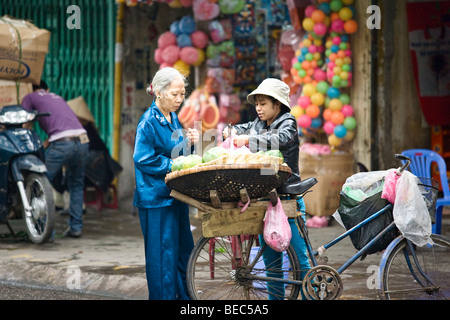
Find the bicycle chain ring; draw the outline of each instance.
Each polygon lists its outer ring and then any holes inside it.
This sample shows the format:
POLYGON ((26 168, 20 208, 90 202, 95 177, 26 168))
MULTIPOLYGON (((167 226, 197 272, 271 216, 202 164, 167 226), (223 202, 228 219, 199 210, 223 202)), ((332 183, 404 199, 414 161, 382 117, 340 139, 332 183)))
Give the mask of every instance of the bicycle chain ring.
POLYGON ((333 268, 329 266, 324 265, 320 265, 312 268, 308 271, 304 278, 302 287, 305 297, 309 300, 334 300, 339 299, 342 293, 343 289, 343 285, 342 280, 338 272, 333 268))

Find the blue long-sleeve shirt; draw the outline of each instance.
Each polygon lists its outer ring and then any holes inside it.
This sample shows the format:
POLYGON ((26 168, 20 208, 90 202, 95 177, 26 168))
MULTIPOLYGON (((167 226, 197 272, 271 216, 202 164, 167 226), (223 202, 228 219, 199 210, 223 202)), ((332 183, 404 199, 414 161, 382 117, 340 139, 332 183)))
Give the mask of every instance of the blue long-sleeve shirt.
POLYGON ((178 156, 186 154, 187 146, 187 139, 183 138, 183 130, 176 113, 171 112, 172 123, 169 123, 153 101, 152 104, 142 116, 137 126, 134 153, 133 158, 135 166, 135 172, 136 188, 133 201, 133 205, 137 207, 154 208, 169 206, 174 200, 170 195, 170 190, 167 186, 164 181, 166 174, 171 171, 172 161, 178 156))

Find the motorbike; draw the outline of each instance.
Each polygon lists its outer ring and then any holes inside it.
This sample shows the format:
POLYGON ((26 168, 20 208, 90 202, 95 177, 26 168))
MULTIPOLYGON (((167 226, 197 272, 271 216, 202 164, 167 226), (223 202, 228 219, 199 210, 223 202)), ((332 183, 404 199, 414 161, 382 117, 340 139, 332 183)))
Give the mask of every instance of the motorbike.
POLYGON ((52 189, 49 181, 45 174, 47 170, 44 160, 44 150, 43 145, 38 135, 34 130, 26 128, 24 124, 31 123, 40 116, 47 116, 51 114, 25 110, 21 105, 9 105, 0 109, 0 223, 7 225, 10 232, 15 235, 9 220, 14 219, 24 219, 24 226, 29 239, 34 243, 41 244, 49 240, 53 233, 55 222, 55 208, 52 189))

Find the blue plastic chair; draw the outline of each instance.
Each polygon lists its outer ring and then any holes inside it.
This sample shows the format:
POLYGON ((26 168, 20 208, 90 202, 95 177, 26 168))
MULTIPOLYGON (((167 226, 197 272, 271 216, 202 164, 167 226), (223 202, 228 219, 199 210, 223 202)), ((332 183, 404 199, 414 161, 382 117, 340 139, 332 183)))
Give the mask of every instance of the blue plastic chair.
POLYGON ((436 163, 438 167, 443 195, 443 198, 437 199, 436 206, 436 223, 432 225, 432 233, 441 234, 442 215, 443 207, 446 206, 450 206, 450 195, 449 186, 447 180, 447 170, 445 161, 441 156, 432 150, 424 149, 410 149, 402 152, 402 154, 411 158, 411 162, 409 169, 413 174, 419 177, 432 178, 431 167, 432 162, 436 163))

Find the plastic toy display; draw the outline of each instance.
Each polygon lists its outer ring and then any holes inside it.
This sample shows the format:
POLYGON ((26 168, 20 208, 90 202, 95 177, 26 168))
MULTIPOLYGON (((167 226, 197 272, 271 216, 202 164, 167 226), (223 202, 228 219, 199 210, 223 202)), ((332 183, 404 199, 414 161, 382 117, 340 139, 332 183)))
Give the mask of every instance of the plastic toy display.
POLYGON ((292 61, 290 72, 291 77, 297 84, 302 86, 301 94, 291 112, 296 117, 299 127, 299 136, 313 136, 323 131, 327 136, 328 144, 332 147, 338 147, 344 142, 353 140, 356 122, 349 95, 346 90, 351 87, 353 78, 352 67, 352 54, 349 35, 355 33, 359 27, 354 19, 355 8, 353 6, 353 0, 322 0, 313 5, 306 6, 305 17, 302 22, 302 26, 306 33, 296 52, 296 56, 292 61))

